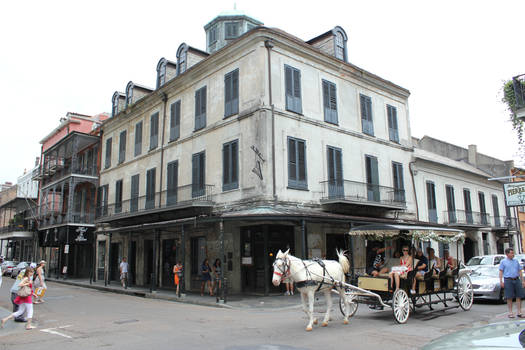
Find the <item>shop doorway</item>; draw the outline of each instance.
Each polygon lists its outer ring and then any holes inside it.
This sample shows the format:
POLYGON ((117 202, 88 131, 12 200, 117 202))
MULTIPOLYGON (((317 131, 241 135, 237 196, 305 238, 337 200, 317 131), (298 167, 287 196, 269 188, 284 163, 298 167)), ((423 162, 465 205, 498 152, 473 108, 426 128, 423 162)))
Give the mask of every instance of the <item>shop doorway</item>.
POLYGON ((153 240, 144 240, 144 284, 145 286, 149 286, 151 282, 151 275, 153 272, 153 240))
POLYGON ((348 241, 345 234, 326 234, 326 260, 339 260, 336 252, 337 248, 339 250, 349 251, 348 241))
POLYGON ((128 283, 133 286, 136 282, 136 277, 135 279, 136 271, 136 260, 137 246, 136 241, 131 241, 130 244, 131 244, 130 249, 130 255, 128 258, 129 270, 128 279, 128 283))
POLYGON ((465 240, 463 247, 463 251, 464 261, 465 265, 474 255, 475 257, 475 242, 471 239, 468 237, 466 237, 465 240))
POLYGON ((271 282, 272 274, 272 265, 278 250, 285 250, 290 249, 290 254, 296 255, 294 240, 294 227, 282 225, 261 225, 257 226, 246 227, 241 229, 241 277, 242 289, 244 292, 263 293, 273 293, 280 292, 284 286, 274 287, 271 282))
POLYGON ((175 288, 174 281, 173 267, 176 263, 176 246, 175 239, 167 239, 162 241, 162 288, 175 288))
POLYGON ((109 278, 110 280, 114 280, 116 281, 120 279, 119 273, 120 255, 120 243, 111 243, 110 247, 109 264, 109 278))

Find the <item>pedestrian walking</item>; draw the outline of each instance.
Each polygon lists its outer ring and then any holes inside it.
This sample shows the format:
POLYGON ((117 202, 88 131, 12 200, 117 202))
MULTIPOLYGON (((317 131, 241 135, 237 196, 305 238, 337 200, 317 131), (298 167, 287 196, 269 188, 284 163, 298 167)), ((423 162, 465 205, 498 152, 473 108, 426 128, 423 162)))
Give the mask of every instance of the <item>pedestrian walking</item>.
POLYGON ((34 279, 34 284, 36 299, 33 304, 37 304, 42 303, 44 302, 43 297, 44 296, 47 289, 47 286, 45 282, 45 273, 44 269, 47 262, 43 260, 42 259, 36 267, 36 271, 34 279))
POLYGON ((201 287, 201 296, 205 295, 204 294, 204 288, 206 284, 207 284, 210 296, 214 296, 213 295, 211 284, 211 270, 208 259, 206 258, 205 258, 201 266, 201 274, 202 278, 201 287))
MULTIPOLYGON (((18 295, 17 294, 20 288, 20 284, 24 277, 26 269, 22 269, 17 276, 10 290, 11 296, 11 301, 13 306, 12 311, 13 309, 13 313, 17 312, 19 308, 19 305, 14 302, 18 295)), ((15 322, 25 322, 27 321, 23 314, 14 319, 15 322)), ((30 267, 30 268, 34 269, 36 268, 36 264, 31 262, 30 267)))
POLYGON ((508 318, 514 318, 515 316, 512 310, 513 298, 516 298, 517 308, 517 315, 520 319, 524 317, 521 312, 521 300, 524 296, 524 290, 523 288, 525 283, 523 279, 522 268, 519 262, 514 259, 514 250, 510 248, 505 249, 506 258, 501 261, 499 268, 499 276, 501 288, 504 288, 504 295, 507 301, 508 309, 508 318))
POLYGON ((122 261, 119 266, 120 276, 121 283, 123 287, 127 289, 128 281, 128 273, 129 265, 127 262, 127 260, 125 256, 124 258, 123 256, 122 261))
POLYGON ((36 328, 31 325, 33 314, 33 309, 32 296, 34 295, 32 282, 33 278, 34 271, 31 267, 25 268, 24 276, 22 280, 19 284, 19 289, 17 293, 18 295, 14 301, 19 307, 17 311, 2 319, 0 327, 4 328, 5 323, 10 319, 19 317, 25 315, 26 319, 27 319, 26 330, 36 328))
POLYGON ((180 288, 179 290, 180 279, 182 278, 182 273, 183 267, 181 261, 179 260, 176 265, 175 264, 173 268, 174 278, 174 282, 176 286, 176 295, 179 295, 180 288))
POLYGON ((222 286, 221 285, 221 272, 222 274, 221 260, 217 258, 214 263, 213 266, 213 274, 214 278, 213 285, 212 289, 218 293, 222 286))

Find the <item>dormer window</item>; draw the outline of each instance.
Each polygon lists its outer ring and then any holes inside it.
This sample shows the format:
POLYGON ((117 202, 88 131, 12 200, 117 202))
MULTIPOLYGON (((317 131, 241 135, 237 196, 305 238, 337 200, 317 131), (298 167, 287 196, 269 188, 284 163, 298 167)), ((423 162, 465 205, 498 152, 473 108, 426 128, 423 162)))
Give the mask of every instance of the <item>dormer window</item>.
POLYGON ((157 66, 157 85, 156 87, 157 89, 164 85, 166 80, 166 70, 167 62, 165 58, 162 58, 159 62, 157 66))
POLYGON ((178 50, 177 51, 177 75, 179 75, 185 72, 186 71, 188 46, 184 43, 180 45, 178 50))
POLYGON ((130 81, 127 85, 126 90, 126 107, 127 107, 132 104, 133 98, 133 86, 134 88, 133 82, 130 81))
POLYGON ((210 45, 214 44, 217 40, 217 27, 215 26, 211 28, 208 33, 208 45, 210 45))
POLYGON ((112 117, 116 116, 118 114, 119 110, 119 100, 120 94, 117 92, 115 92, 112 98, 112 117))
POLYGON ((347 60, 347 49, 346 45, 347 39, 346 33, 344 31, 341 27, 336 27, 333 29, 335 45, 335 57, 346 62, 347 60))
POLYGON ((239 30, 239 23, 237 22, 229 22, 225 23, 225 39, 233 39, 237 38, 239 30))

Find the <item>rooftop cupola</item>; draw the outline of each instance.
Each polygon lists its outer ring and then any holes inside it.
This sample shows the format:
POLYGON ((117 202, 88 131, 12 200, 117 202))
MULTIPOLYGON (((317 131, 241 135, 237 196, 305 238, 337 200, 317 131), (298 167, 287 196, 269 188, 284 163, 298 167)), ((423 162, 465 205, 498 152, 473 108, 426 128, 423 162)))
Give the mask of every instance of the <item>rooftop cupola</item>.
POLYGON ((225 11, 221 13, 214 19, 204 26, 204 29, 206 33, 207 43, 207 52, 211 54, 225 46, 230 42, 255 27, 263 25, 263 23, 255 19, 248 16, 241 11, 234 9, 235 10, 225 11))

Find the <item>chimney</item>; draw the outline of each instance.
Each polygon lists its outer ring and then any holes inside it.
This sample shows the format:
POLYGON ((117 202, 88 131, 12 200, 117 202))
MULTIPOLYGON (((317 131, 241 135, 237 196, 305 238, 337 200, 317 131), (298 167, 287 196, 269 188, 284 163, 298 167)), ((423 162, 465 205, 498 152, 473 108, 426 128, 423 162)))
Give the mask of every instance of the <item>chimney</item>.
POLYGON ((475 145, 469 145, 468 148, 468 163, 469 163, 474 166, 477 167, 477 146, 475 145))

